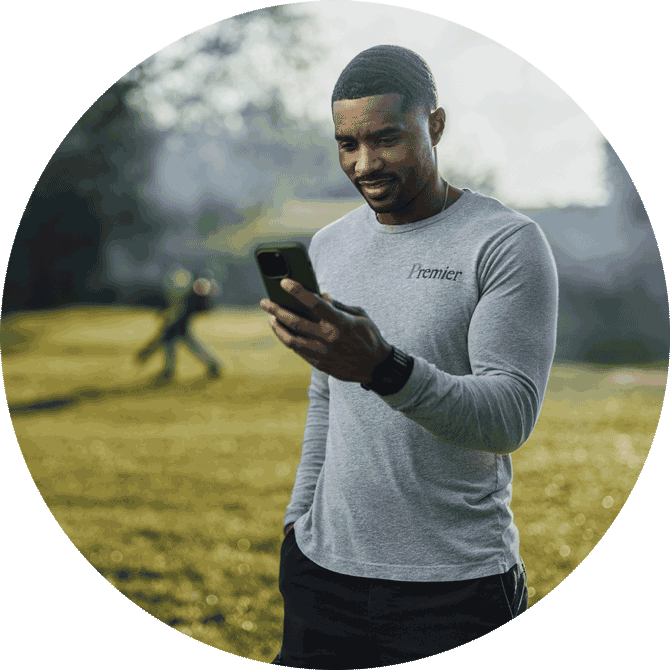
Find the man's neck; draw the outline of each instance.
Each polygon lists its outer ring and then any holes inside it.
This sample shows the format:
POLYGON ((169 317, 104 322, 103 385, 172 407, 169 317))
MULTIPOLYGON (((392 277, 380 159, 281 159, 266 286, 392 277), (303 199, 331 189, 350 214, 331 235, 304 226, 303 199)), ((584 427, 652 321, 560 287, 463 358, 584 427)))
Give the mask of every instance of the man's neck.
POLYGON ((419 196, 420 200, 413 201, 401 210, 384 213, 376 213, 377 222, 386 225, 402 225, 419 221, 430 218, 444 211, 460 198, 463 191, 448 184, 445 180, 440 179, 439 187, 419 196))

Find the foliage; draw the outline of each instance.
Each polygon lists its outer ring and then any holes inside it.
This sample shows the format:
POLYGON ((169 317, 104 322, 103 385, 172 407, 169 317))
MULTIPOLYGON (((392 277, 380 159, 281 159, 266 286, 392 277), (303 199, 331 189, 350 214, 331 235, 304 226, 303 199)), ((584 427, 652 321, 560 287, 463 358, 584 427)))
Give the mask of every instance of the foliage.
POLYGON ((279 82, 290 80, 296 71, 304 70, 321 55, 321 49, 306 37, 309 17, 290 6, 273 6, 238 15, 206 27, 179 40, 158 52, 139 64, 122 79, 135 85, 128 97, 129 104, 143 115, 147 115, 158 129, 189 133, 205 132, 215 135, 224 130, 241 134, 244 127, 243 112, 250 106, 266 108, 278 100, 279 82))
MULTIPOLYGON (((2 307, 4 313, 24 309, 38 309, 78 302, 113 302, 122 290, 105 275, 105 246, 119 240, 139 263, 150 259, 163 232, 171 227, 182 229, 190 224, 184 216, 169 216, 147 197, 148 186, 155 175, 156 154, 168 132, 223 134, 222 141, 229 141, 233 134, 243 133, 253 111, 282 111, 275 81, 293 68, 304 68, 318 53, 304 44, 298 29, 305 19, 290 8, 270 7, 231 18, 198 31, 145 60, 107 90, 84 112, 55 152, 38 181, 21 221, 9 261, 2 307)), ((227 203, 219 203, 222 214, 240 207, 234 189, 227 203)), ((195 222, 198 233, 212 229, 212 223, 195 222)), ((264 199, 261 191, 251 207, 264 199)))
MULTIPOLYGON (((200 364, 190 356, 178 359, 179 377, 174 385, 157 390, 151 382, 161 363, 155 359, 146 370, 133 364, 133 353, 153 334, 158 323, 156 315, 139 310, 81 308, 11 316, 2 322, 3 373, 15 431, 30 471, 57 522, 99 573, 133 602, 182 633, 229 652, 268 663, 276 655, 281 639, 282 606, 276 583, 282 521, 299 457, 306 413, 309 366, 275 341, 260 310, 221 311, 201 318, 196 331, 225 362, 227 374, 222 380, 205 383, 200 364)), ((529 441, 514 454, 515 482, 513 505, 530 582, 531 606, 556 587, 589 553, 613 521, 633 487, 649 449, 659 418, 667 372, 666 366, 623 369, 556 364, 553 369, 541 417, 529 441)))
POLYGON ((112 235, 122 236, 131 230, 138 244, 148 238, 159 226, 136 196, 135 186, 147 177, 146 162, 151 135, 127 109, 124 99, 130 87, 127 83, 115 83, 82 115, 51 158, 34 189, 20 224, 9 260, 2 307, 3 312, 56 306, 83 299, 109 299, 111 295, 99 294, 105 287, 100 283, 101 242, 112 235))

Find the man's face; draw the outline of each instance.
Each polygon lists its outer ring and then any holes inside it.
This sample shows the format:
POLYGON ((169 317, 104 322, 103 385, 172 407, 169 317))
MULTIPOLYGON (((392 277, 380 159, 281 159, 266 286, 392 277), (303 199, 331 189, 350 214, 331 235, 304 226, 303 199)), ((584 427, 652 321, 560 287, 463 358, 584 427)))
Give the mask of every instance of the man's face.
POLYGON ((435 178, 437 171, 433 148, 439 139, 441 128, 436 135, 434 122, 431 129, 431 116, 426 108, 420 107, 408 112, 402 110, 403 97, 397 93, 365 97, 360 99, 336 101, 333 105, 333 117, 341 167, 373 210, 378 213, 407 211, 424 188, 435 178))

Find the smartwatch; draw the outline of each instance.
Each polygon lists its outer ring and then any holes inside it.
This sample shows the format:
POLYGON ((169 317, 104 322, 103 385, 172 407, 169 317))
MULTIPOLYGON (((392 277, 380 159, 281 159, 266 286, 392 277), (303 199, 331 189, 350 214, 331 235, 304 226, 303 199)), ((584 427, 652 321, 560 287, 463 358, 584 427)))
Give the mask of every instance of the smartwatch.
POLYGON ((381 362, 373 369, 371 382, 368 384, 361 384, 362 388, 369 391, 373 391, 382 396, 390 395, 399 392, 407 382, 411 374, 415 360, 410 356, 393 346, 391 352, 388 357, 381 362))

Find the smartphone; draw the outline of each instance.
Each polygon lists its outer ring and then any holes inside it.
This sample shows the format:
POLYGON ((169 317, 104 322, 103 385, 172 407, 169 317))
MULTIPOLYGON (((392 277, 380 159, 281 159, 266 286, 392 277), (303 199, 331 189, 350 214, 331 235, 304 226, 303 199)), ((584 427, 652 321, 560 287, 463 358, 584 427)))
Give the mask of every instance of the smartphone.
POLYGON ((282 279, 289 278, 299 283, 307 289, 320 296, 320 292, 315 274, 305 246, 299 242, 283 242, 281 243, 267 243, 259 244, 255 249, 254 253, 269 299, 277 304, 294 313, 309 320, 314 321, 307 310, 297 299, 286 292, 280 285, 282 279))

